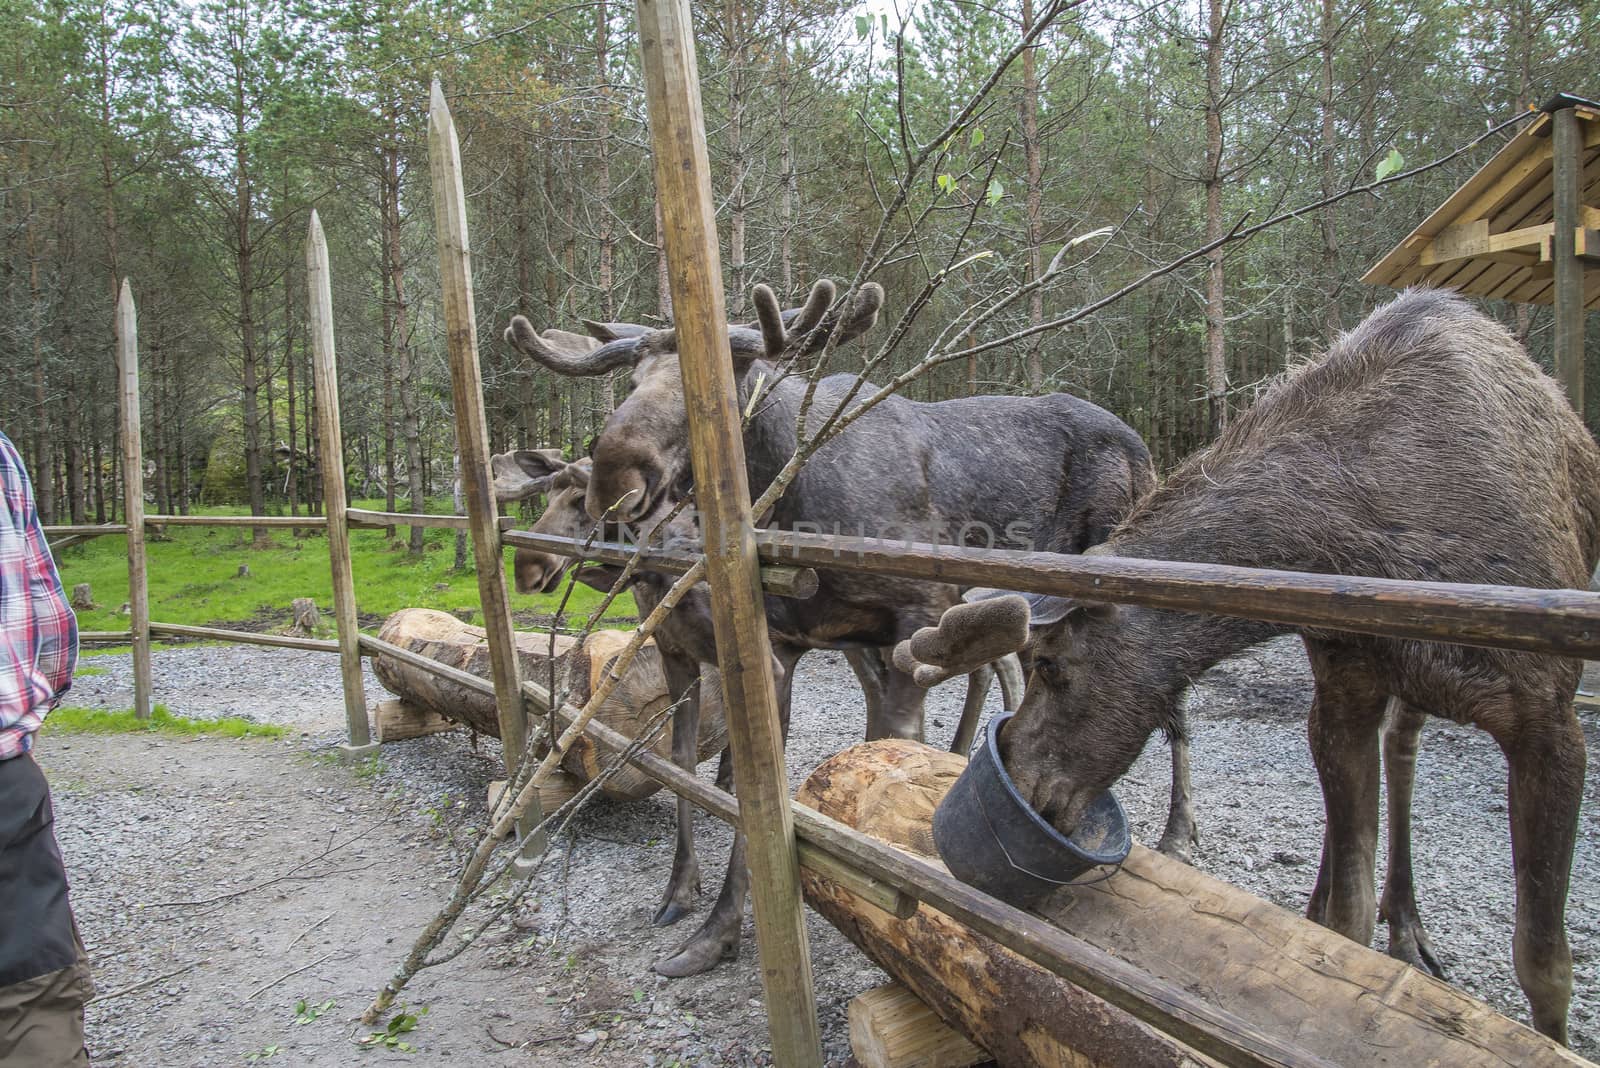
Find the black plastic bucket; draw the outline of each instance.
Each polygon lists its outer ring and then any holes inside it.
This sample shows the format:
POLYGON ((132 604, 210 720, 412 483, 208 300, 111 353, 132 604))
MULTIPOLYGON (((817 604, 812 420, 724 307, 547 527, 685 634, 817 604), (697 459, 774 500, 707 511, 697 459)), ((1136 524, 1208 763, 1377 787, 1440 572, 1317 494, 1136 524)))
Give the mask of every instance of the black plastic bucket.
POLYGON ((1071 838, 1062 835, 1035 812, 1017 790, 1001 763, 998 746, 999 733, 1011 715, 993 716, 988 725, 985 744, 972 755, 968 765, 935 811, 931 832, 940 856, 957 879, 1019 908, 1030 908, 1051 892, 1097 866, 1119 865, 1131 850, 1131 838, 1124 809, 1109 790, 1093 801, 1071 838))

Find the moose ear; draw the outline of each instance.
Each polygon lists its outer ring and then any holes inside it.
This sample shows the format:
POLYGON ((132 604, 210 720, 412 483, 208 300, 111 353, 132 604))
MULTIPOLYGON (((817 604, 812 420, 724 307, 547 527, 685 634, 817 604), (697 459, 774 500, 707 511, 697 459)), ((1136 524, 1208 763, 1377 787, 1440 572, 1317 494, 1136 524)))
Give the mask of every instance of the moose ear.
POLYGON ((636 324, 603 322, 581 319, 584 328, 592 337, 603 343, 629 338, 638 338, 649 332, 651 328, 636 324))
POLYGON ((554 479, 569 466, 558 449, 521 450, 495 455, 491 458, 494 494, 498 501, 506 502, 524 499, 545 491, 554 479))

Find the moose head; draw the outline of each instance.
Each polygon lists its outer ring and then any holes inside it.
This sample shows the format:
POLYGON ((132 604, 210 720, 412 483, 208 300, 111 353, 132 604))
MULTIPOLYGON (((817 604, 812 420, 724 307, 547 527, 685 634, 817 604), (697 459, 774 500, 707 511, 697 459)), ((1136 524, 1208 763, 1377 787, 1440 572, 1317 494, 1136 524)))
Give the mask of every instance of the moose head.
MULTIPOLYGON (((542 493, 548 494, 547 506, 531 529, 538 533, 577 538, 585 536, 593 524, 585 511, 584 500, 590 480, 591 461, 586 457, 568 463, 557 449, 521 450, 492 456, 493 489, 498 502, 512 502, 542 493)), ((554 590, 574 558, 519 546, 514 553, 513 572, 517 592, 527 594, 545 593, 554 590)), ((597 579, 603 576, 585 575, 597 579)))
POLYGON ((947 610, 936 627, 923 628, 895 649, 895 666, 912 674, 919 685, 931 686, 1011 652, 1019 652, 1029 672, 1024 700, 1000 736, 1000 757, 1014 783, 1036 812, 1066 835, 1073 831, 1090 803, 1129 769, 1156 728, 1173 729, 1178 692, 1152 663, 1164 659, 1145 643, 1159 640, 1158 610, 1087 602, 1073 598, 972 589, 963 603, 947 610))
MULTIPOLYGON (((591 516, 619 522, 649 522, 683 495, 691 479, 688 424, 676 331, 628 324, 584 322, 597 341, 553 330, 537 333, 527 318, 516 316, 505 333, 506 341, 537 365, 567 376, 594 376, 631 366, 632 390, 608 418, 593 448, 594 465, 586 505, 591 516)), ((774 293, 758 284, 752 293, 758 315, 756 323, 729 326, 729 344, 736 377, 742 380, 755 361, 818 352, 832 339, 841 344, 871 328, 884 299, 881 287, 871 283, 862 286, 853 299, 835 304, 836 289, 829 280, 816 282, 804 307, 781 312, 774 293)))

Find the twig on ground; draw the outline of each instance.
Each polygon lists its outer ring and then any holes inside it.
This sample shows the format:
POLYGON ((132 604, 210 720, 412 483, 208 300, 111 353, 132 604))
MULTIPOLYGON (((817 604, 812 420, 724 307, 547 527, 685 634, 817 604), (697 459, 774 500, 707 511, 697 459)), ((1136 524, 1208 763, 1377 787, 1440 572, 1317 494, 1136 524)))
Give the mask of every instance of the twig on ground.
POLYGON ((331 958, 338 951, 334 950, 301 967, 281 975, 257 988, 245 996, 245 1001, 250 1001, 260 994, 281 982, 305 971, 331 958))
MULTIPOLYGON (((152 902, 144 904, 144 908, 195 907, 211 905, 239 897, 290 879, 316 880, 340 872, 329 872, 313 875, 297 875, 300 871, 361 839, 369 833, 374 824, 336 845, 331 839, 329 845, 320 853, 297 864, 284 873, 244 888, 203 899, 152 902)), ((345 871, 361 869, 345 869, 345 871)))
POLYGON ((333 917, 336 913, 330 913, 325 916, 308 927, 299 934, 285 947, 285 951, 292 948, 296 944, 329 919, 333 917))
POLYGON ((209 959, 194 962, 171 972, 136 983, 105 994, 97 994, 92 1000, 97 1003, 138 992, 167 980, 186 973, 203 964, 209 963, 209 959))

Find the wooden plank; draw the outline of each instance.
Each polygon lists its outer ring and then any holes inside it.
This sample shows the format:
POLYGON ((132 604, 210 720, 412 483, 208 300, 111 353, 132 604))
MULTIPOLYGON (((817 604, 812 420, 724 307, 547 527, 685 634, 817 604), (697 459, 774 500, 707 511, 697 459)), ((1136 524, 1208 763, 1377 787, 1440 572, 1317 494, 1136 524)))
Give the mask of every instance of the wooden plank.
POLYGON ((150 628, 152 632, 173 636, 295 649, 304 651, 339 652, 339 642, 286 635, 267 634, 219 628, 152 622, 150 628))
MULTIPOLYGON (((428 131, 429 155, 447 349, 449 358, 461 482, 471 538, 484 627, 489 648, 507 778, 512 778, 527 755, 527 725, 520 688, 520 664, 516 653, 492 483, 488 431, 478 353, 465 194, 457 135, 438 80, 431 85, 428 131)), ((535 855, 546 846, 542 831, 524 843, 524 853, 535 855)), ((527 826, 536 826, 543 818, 536 799, 524 818, 527 826)))
MULTIPOLYGON (((347 508, 346 513, 347 521, 352 528, 369 529, 385 529, 397 525, 437 528, 469 529, 471 520, 467 516, 408 513, 395 513, 352 508, 347 508)), ((512 521, 511 517, 502 517, 501 524, 512 521)))
POLYGON ((352 752, 364 752, 373 744, 368 723, 360 649, 360 639, 345 511, 347 504, 336 355, 332 313, 330 268, 326 240, 317 212, 313 209, 309 223, 307 244, 308 328, 312 345, 316 411, 325 516, 348 737, 345 746, 352 752))
POLYGON ((79 643, 121 643, 131 641, 131 631, 79 631, 79 643))
MULTIPOLYGON (((529 531, 509 530, 501 534, 504 544, 616 564, 627 564, 637 553, 637 546, 608 542, 592 542, 529 531)), ((784 565, 767 565, 760 568, 761 587, 765 593, 796 599, 807 599, 815 594, 819 583, 815 570, 784 565)), ((700 551, 663 548, 649 548, 640 557, 640 566, 649 570, 669 574, 683 574, 696 564, 700 551)))
POLYGON ((1553 244, 1555 324, 1553 346, 1556 379, 1561 383, 1574 410, 1582 417, 1584 412, 1584 265, 1575 254, 1574 236, 1583 220, 1579 178, 1582 135, 1574 109, 1568 108, 1553 114, 1553 161, 1552 190, 1555 240, 1553 244))
POLYGON ((90 537, 126 533, 128 528, 125 524, 107 523, 108 524, 49 525, 42 527, 46 537, 65 536, 90 537))
POLYGON ((129 587, 130 624, 134 683, 134 710, 137 719, 149 719, 152 706, 152 675, 150 657, 150 630, 145 533, 141 413, 137 347, 137 314, 129 282, 123 279, 116 310, 116 348, 119 377, 119 407, 121 423, 129 587))
POLYGON ((761 968, 774 1060, 781 1066, 821 1065, 821 1047, 774 684, 772 661, 758 573, 738 405, 729 353, 716 226, 697 69, 694 28, 688 0, 635 0, 655 172, 690 433, 690 448, 704 533, 716 641, 745 830, 761 968))
POLYGON ((462 729, 462 724, 444 717, 428 709, 417 707, 397 698, 380 701, 374 710, 375 738, 380 744, 462 729))
POLYGON ((1154 607, 1244 617, 1291 625, 1600 659, 1600 594, 1582 591, 1412 581, 1318 574, 1171 561, 945 546, 762 530, 757 537, 761 558, 776 562, 798 562, 832 570, 857 571, 957 584, 1037 592, 1111 603, 1137 603, 1154 607))
POLYGON ((922 1000, 901 984, 892 982, 857 995, 848 1005, 847 1015, 852 1053, 863 1068, 967 1068, 988 1061, 989 1054, 942 1021, 922 1000))
MULTIPOLYGON (((1519 1065, 1583 1065, 1582 1058, 1452 986, 1170 858, 1136 846, 1121 870, 1107 880, 1061 888, 1034 909, 1062 933, 1115 957, 1154 990, 1182 991, 1213 1007, 1226 1007, 1248 1034, 1273 1036, 1304 1057, 1335 1064, 1432 1068, 1519 1065)), ((808 898, 852 937, 868 943, 893 974, 1006 1064, 1074 1063, 1121 1064, 1160 1063, 1161 1048, 1127 1034, 1124 1023, 1103 1014, 1040 969, 1030 969, 940 908, 924 907, 909 921, 895 921, 853 903, 807 877, 808 898), (1078 1059, 1046 1043, 1064 1044, 1078 1059)), ((933 811, 964 766, 959 757, 913 742, 894 738, 857 746, 826 761, 800 790, 799 801, 842 823, 935 866, 929 825, 933 811)))
POLYGON ((325 516, 261 516, 147 515, 144 519, 146 527, 173 526, 220 527, 320 528, 326 526, 325 516))
POLYGON ((1541 243, 1550 237, 1552 230, 1550 222, 1499 233, 1489 233, 1486 220, 1462 226, 1449 228, 1422 250, 1418 261, 1424 265, 1433 265, 1485 255, 1515 250, 1539 249, 1541 243))

